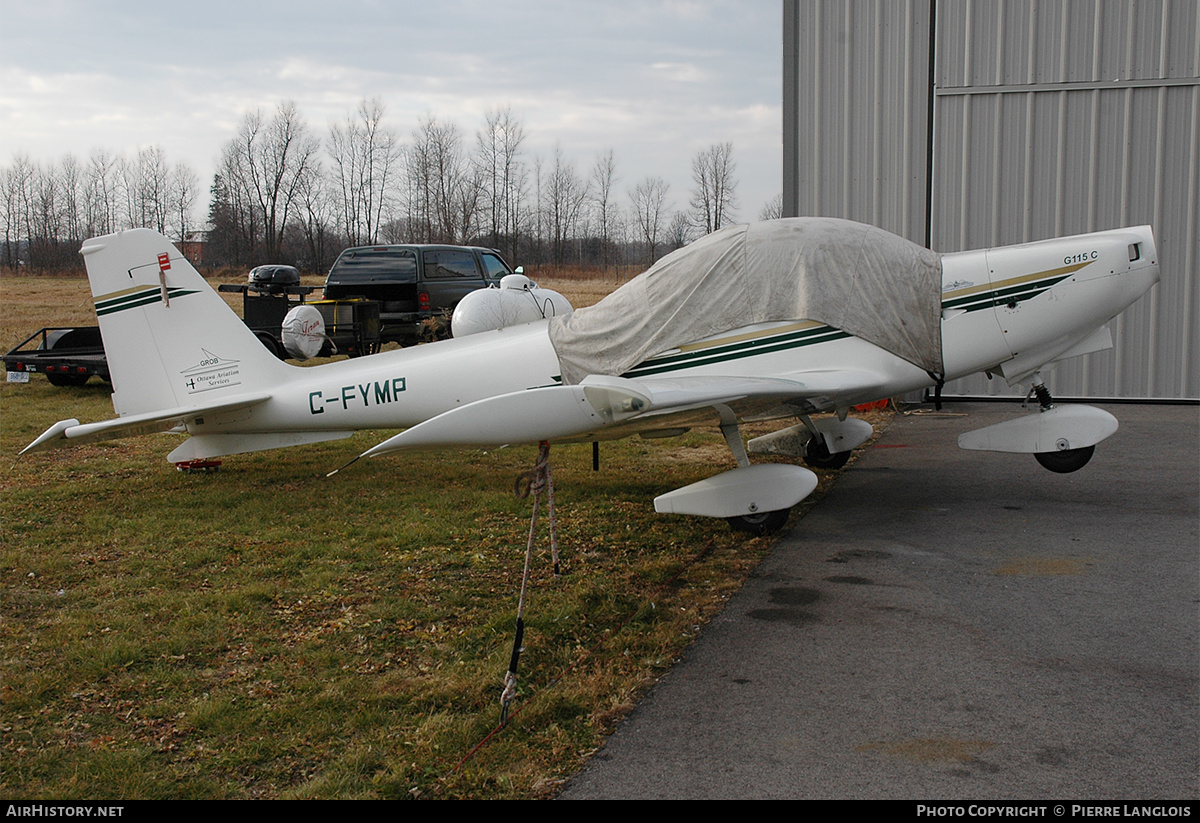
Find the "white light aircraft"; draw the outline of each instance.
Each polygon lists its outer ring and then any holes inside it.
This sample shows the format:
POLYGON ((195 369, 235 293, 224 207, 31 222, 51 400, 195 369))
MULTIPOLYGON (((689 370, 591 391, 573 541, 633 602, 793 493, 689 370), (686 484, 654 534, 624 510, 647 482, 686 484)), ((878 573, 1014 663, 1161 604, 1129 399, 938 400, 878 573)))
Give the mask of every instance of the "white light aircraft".
POLYGON ((1054 362, 1112 346, 1107 323, 1160 279, 1152 228, 1128 228, 1000 248, 939 255, 862 223, 820 218, 797 218, 726 228, 674 253, 594 306, 561 316, 357 359, 302 368, 272 356, 166 238, 149 230, 133 230, 88 240, 82 248, 112 376, 116 419, 98 423, 58 422, 21 453, 152 432, 186 432, 190 437, 167 456, 174 463, 343 438, 360 429, 405 428, 361 456, 413 448, 604 440, 632 435, 671 436, 700 425, 720 428, 739 467, 654 499, 659 512, 721 517, 745 531, 773 531, 816 485, 814 472, 792 464, 749 464, 738 421, 794 416, 800 424, 750 442, 751 451, 800 451, 811 466, 839 466, 871 433, 870 424, 846 416, 851 406, 922 389, 981 370, 1037 392, 1041 411, 960 436, 962 448, 1033 453, 1050 470, 1067 473, 1085 465, 1097 444, 1117 430, 1115 417, 1087 405, 1054 406, 1039 373, 1054 362))

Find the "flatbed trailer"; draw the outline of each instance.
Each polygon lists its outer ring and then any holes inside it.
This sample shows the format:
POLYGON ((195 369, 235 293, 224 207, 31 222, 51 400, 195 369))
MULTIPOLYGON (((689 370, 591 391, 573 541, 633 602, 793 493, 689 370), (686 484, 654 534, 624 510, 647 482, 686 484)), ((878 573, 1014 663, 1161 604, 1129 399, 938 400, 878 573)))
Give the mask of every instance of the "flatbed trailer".
MULTIPOLYGON (((43 327, 3 355, 7 382, 28 382, 30 374, 43 373, 54 386, 83 386, 94 374, 107 381, 111 379, 99 326, 43 327)), ((317 301, 311 304, 320 311, 325 320, 328 340, 320 357, 343 352, 352 357, 379 352, 379 303, 357 299, 335 301, 317 301)), ((221 285, 219 291, 240 292, 244 295, 245 321, 268 350, 281 359, 289 357, 281 340, 281 323, 289 309, 301 303, 313 287, 296 287, 288 293, 301 295, 301 302, 287 300, 287 294, 268 296, 248 294, 246 286, 221 285)))
POLYGON ((99 327, 95 326, 42 328, 3 355, 8 382, 27 382, 30 373, 44 373, 53 386, 82 386, 93 374, 105 380, 111 380, 99 327))

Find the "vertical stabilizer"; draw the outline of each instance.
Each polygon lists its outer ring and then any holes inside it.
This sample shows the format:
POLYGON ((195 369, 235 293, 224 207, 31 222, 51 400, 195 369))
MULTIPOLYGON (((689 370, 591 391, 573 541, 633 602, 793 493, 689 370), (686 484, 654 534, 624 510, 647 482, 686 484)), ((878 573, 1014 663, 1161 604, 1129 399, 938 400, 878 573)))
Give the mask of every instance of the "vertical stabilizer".
POLYGON ((146 229, 136 229, 87 240, 82 249, 114 387, 113 402, 117 413, 122 416, 196 404, 204 404, 249 391, 258 391, 281 382, 290 367, 275 358, 170 242, 159 233, 146 229))

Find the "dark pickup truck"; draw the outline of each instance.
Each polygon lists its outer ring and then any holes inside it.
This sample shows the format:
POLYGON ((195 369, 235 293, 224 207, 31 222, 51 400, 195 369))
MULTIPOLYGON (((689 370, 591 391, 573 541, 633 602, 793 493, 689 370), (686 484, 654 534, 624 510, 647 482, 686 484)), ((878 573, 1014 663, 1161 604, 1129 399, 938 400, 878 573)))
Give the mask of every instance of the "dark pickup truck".
POLYGON ((380 304, 380 338, 382 342, 396 341, 406 345, 444 334, 448 329, 448 318, 459 301, 469 292, 497 284, 501 278, 514 272, 497 250, 475 247, 418 244, 366 246, 346 249, 336 260, 327 277, 324 290, 326 300, 372 299, 380 304))

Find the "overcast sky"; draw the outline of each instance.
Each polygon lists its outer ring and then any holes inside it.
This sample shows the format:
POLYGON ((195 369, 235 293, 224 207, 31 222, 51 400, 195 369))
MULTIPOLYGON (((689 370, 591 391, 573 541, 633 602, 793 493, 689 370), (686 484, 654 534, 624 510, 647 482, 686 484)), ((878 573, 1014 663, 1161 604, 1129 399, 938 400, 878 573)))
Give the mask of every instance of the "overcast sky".
POLYGON ((172 163, 187 161, 208 189, 219 153, 247 111, 259 108, 270 114, 280 101, 293 100, 314 133, 324 139, 330 122, 345 118, 363 98, 380 97, 387 109, 388 124, 407 142, 420 117, 430 114, 456 122, 471 142, 488 109, 510 105, 526 129, 526 159, 551 156, 556 141, 584 175, 599 151, 614 149, 622 193, 650 174, 668 179, 675 208, 687 206, 692 155, 716 142, 733 142, 740 219, 756 219, 762 205, 781 190, 781 5, 779 0, 625 2, 480 1, 226 0, 184 4, 163 0, 0 0, 0 165, 8 165, 19 151, 42 163, 72 152, 83 161, 100 146, 132 157, 139 148, 158 144, 172 163))

